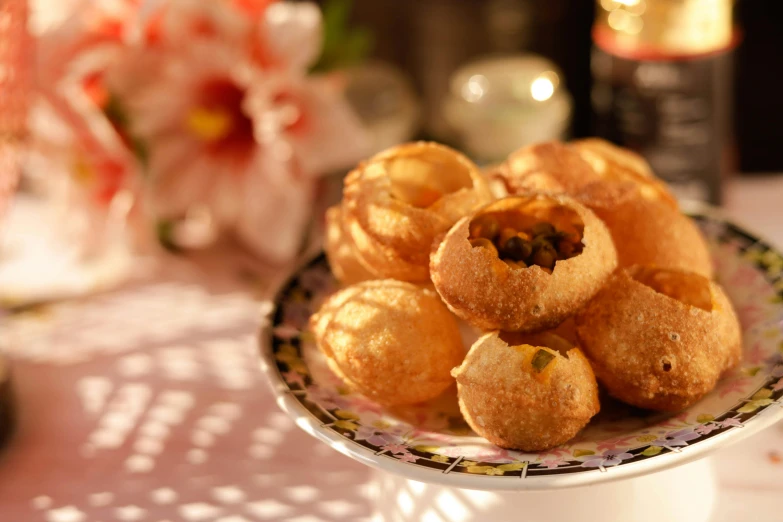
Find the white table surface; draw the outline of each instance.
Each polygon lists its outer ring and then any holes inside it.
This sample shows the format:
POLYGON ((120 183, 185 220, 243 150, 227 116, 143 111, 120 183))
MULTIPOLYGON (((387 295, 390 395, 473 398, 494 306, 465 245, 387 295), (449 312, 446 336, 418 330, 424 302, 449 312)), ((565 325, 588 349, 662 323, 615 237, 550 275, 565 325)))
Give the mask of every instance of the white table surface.
MULTIPOLYGON (((714 518, 715 522, 732 522, 740 520, 751 520, 755 522, 783 522, 783 423, 779 423, 765 431, 717 453, 714 460, 719 474, 720 494, 714 518)), ((734 179, 729 185, 725 210, 728 215, 779 248, 783 248, 783 176, 734 179)))
MULTIPOLYGON (((215 522, 367 520, 372 508, 367 487, 369 470, 307 436, 279 411, 257 369, 256 335, 261 309, 269 306, 240 291, 236 273, 223 272, 206 261, 197 266, 174 259, 153 278, 104 294, 38 309, 6 319, 0 327, 0 342, 13 359, 21 416, 18 435, 0 458, 0 522, 211 521, 215 522)), ((721 490, 715 521, 783 522, 783 423, 715 455, 721 490)), ((783 248, 783 177, 737 180, 732 183, 727 204, 728 214, 783 248)))

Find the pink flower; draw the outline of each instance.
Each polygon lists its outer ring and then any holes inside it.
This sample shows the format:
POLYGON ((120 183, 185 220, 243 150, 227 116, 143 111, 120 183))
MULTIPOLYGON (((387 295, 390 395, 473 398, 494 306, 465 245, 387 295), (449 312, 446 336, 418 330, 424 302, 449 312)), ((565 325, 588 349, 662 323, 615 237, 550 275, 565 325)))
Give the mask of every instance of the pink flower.
POLYGON ((119 1, 120 8, 112 12, 88 5, 58 31, 42 41, 46 96, 72 130, 81 161, 92 174, 90 190, 98 200, 108 200, 122 189, 145 183, 156 218, 202 224, 201 243, 210 242, 218 232, 231 232, 257 255, 276 264, 294 257, 309 219, 317 176, 352 164, 365 153, 366 135, 340 95, 326 79, 308 76, 308 68, 319 55, 322 38, 320 10, 312 3, 275 3, 268 0, 168 0, 164 2, 119 1))
POLYGON ((698 433, 700 435, 706 435, 719 428, 720 427, 713 423, 706 424, 700 425, 694 428, 694 432, 698 433))
POLYGON ((721 421, 716 422, 721 428, 736 427, 742 427, 742 424, 740 420, 736 418, 728 418, 721 421))
POLYGON ((665 434, 665 436, 661 437, 650 443, 651 446, 660 446, 670 448, 672 447, 687 446, 688 442, 699 437, 699 435, 692 430, 687 428, 665 434))
POLYGON ((545 467, 551 469, 556 468, 559 466, 568 464, 568 462, 561 459, 557 458, 555 459, 547 459, 542 461, 538 466, 545 467))
POLYGON ((289 371, 285 373, 284 372, 283 376, 286 382, 290 385, 297 384, 301 389, 305 389, 305 384, 303 376, 297 372, 293 371, 289 371))
POLYGON ((634 455, 626 452, 610 451, 606 451, 602 455, 590 457, 580 465, 583 467, 597 467, 602 469, 606 467, 610 467, 618 465, 623 461, 634 457, 634 455))
POLYGON ((391 453, 404 453, 408 452, 408 448, 404 445, 391 443, 393 444, 387 444, 381 447, 381 449, 387 451, 391 453))
POLYGON ((417 461, 418 457, 410 453, 402 453, 404 454, 399 454, 395 456, 400 460, 404 462, 408 462, 412 463, 417 461))
POLYGON ((359 124, 340 97, 322 79, 306 77, 306 67, 317 54, 320 42, 320 13, 314 5, 281 3, 269 6, 257 31, 270 37, 270 52, 278 61, 289 60, 286 67, 262 68, 245 46, 210 40, 195 40, 182 47, 175 46, 160 53, 141 53, 116 72, 111 84, 129 106, 132 133, 149 146, 149 168, 155 212, 167 219, 184 218, 193 208, 205 208, 216 231, 232 231, 259 256, 277 264, 291 258, 299 247, 302 230, 309 218, 315 176, 352 163, 363 154, 365 138, 359 124), (146 73, 141 84, 128 78, 139 78, 138 70, 149 68, 157 73, 146 73), (282 32, 287 37, 271 38, 282 32))
POLYGON ((296 337, 301 333, 299 329, 293 326, 289 325, 282 325, 274 328, 273 331, 274 335, 280 339, 289 340, 296 337))
POLYGON ((619 437, 607 439, 598 444, 596 448, 599 451, 608 450, 613 451, 618 449, 618 447, 628 447, 631 441, 637 437, 633 436, 619 437))
POLYGON ((744 392, 746 387, 751 383, 751 379, 746 377, 741 377, 728 382, 721 386, 720 397, 722 398, 732 393, 740 393, 744 392))

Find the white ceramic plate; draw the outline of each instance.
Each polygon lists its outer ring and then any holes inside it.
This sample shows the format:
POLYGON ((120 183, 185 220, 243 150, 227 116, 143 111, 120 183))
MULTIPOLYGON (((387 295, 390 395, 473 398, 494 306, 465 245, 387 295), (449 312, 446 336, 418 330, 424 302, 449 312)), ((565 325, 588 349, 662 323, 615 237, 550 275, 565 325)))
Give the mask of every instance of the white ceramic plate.
POLYGON ((661 415, 629 407, 608 399, 602 401, 602 411, 578 436, 565 445, 541 453, 526 453, 498 448, 471 432, 459 413, 454 389, 431 403, 390 411, 357 394, 349 393, 325 365, 306 330, 308 317, 337 286, 322 255, 297 271, 279 293, 274 314, 261 335, 263 367, 281 406, 301 428, 357 461, 420 481, 439 483, 467 489, 504 490, 568 487, 635 476, 689 462, 716 448, 746 437, 783 418, 783 256, 759 239, 707 209, 691 213, 708 239, 716 267, 717 280, 724 286, 739 315, 744 330, 744 357, 740 366, 717 385, 703 400, 677 415, 661 415))

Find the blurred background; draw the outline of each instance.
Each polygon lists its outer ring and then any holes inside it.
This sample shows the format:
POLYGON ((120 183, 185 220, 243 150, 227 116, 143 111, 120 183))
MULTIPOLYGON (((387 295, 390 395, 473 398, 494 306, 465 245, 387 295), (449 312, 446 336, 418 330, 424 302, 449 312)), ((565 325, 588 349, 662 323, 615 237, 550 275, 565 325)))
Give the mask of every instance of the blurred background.
MULTIPOLYGON (((557 0, 538 2, 532 0, 398 1, 356 2, 351 19, 368 28, 375 41, 373 56, 398 66, 411 80, 422 102, 421 135, 453 140, 471 130, 457 129, 442 107, 450 92, 459 93, 454 76, 460 67, 485 57, 536 53, 556 65, 560 86, 572 99, 569 122, 560 131, 565 136, 601 135, 644 153, 658 174, 680 184, 685 196, 721 202, 720 178, 737 173, 773 173, 783 170, 782 158, 774 151, 783 138, 783 130, 775 123, 783 113, 783 100, 775 93, 781 75, 772 64, 783 51, 783 37, 776 28, 783 12, 781 3, 768 0, 674 0, 607 0, 600 2, 557 0), (653 76, 673 71, 680 77, 669 83, 634 74, 658 66, 653 76), (683 162, 684 148, 692 160, 683 162)), ((546 113, 519 113, 516 125, 543 128, 569 111, 553 109, 546 113)), ((473 75, 492 71, 492 87, 511 80, 503 77, 524 69, 510 61, 498 71, 473 67, 473 75)), ((491 105, 503 103, 488 92, 483 117, 491 119, 491 110, 514 111, 491 105)), ((550 139, 545 130, 537 139, 550 139)))
POLYGON ((137 252, 155 243, 182 251, 201 250, 229 236, 256 258, 273 266, 290 261, 301 250, 303 238, 315 238, 322 210, 339 197, 340 177, 359 160, 392 145, 414 139, 431 139, 455 146, 483 166, 495 165, 516 149, 535 141, 600 136, 641 153, 678 196, 721 205, 731 198, 730 181, 749 176, 776 176, 783 168, 776 146, 783 140, 783 100, 776 91, 782 79, 775 62, 783 53, 783 35, 777 28, 783 6, 772 0, 458 0, 322 0, 288 13, 269 0, 227 0, 208 5, 191 0, 31 0, 3 0, 7 23, 3 31, 6 73, 5 116, 11 142, 24 141, 22 192, 45 197, 59 236, 75 237, 77 258, 121 246, 137 252), (257 234, 259 222, 274 222, 273 233, 257 234), (174 70, 178 67, 195 67, 189 80, 174 70), (186 41, 197 42, 203 56, 187 50, 186 41), (85 241, 85 230, 101 231, 85 241), (183 103, 167 103, 183 94, 183 103))
MULTIPOLYGON (((85 520, 143 520, 147 511, 166 519, 213 520, 241 505, 253 520, 276 520, 321 509, 316 520, 348 520, 367 515, 366 470, 308 439, 277 408, 256 370, 258 319, 276 285, 305 256, 320 249, 325 209, 339 199, 343 176, 361 160, 394 144, 417 139, 436 140, 460 149, 483 167, 493 166, 519 147, 538 141, 600 136, 641 153, 678 196, 722 206, 727 213, 783 245, 783 94, 783 1, 765 0, 321 0, 315 3, 265 0, 0 0, 0 289, 0 446, 18 422, 19 434, 3 459, 0 483, 0 519, 81 522, 85 520), (327 472, 311 473, 316 459, 327 472)), ((764 502, 771 520, 779 520, 780 469, 780 429, 756 448, 724 454, 721 482, 728 489, 722 520, 741 519, 746 502, 764 502)))

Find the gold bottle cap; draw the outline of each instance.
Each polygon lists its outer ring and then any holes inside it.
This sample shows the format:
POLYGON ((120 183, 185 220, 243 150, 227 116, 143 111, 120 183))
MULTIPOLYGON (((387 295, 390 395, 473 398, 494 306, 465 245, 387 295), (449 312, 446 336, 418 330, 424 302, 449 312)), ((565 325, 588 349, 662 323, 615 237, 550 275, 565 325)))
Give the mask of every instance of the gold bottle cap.
POLYGON ((734 40, 732 17, 732 0, 598 0, 596 23, 594 27, 594 37, 597 44, 608 51, 622 54, 641 55, 664 57, 668 55, 679 56, 699 55, 719 51, 731 46, 734 40))

